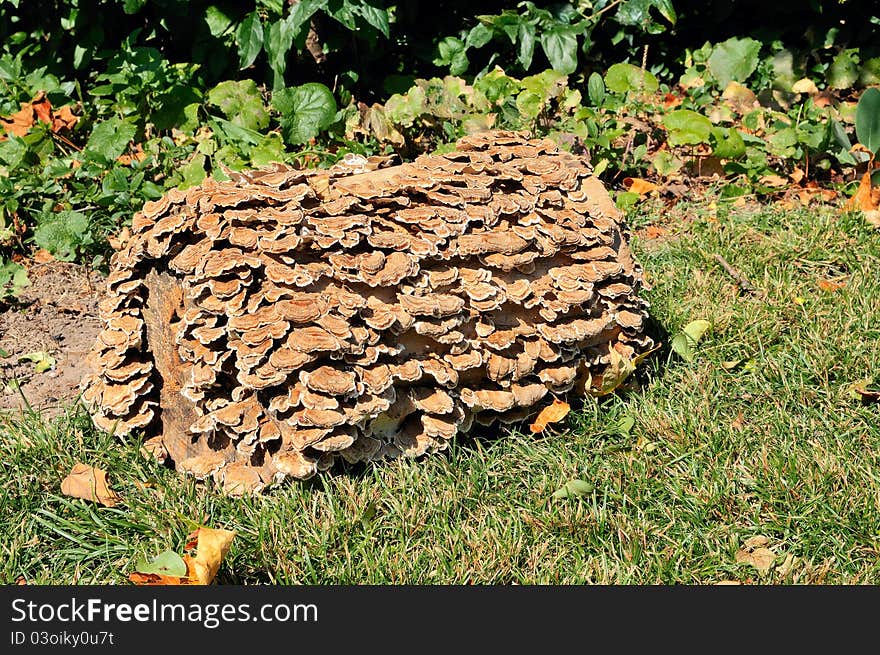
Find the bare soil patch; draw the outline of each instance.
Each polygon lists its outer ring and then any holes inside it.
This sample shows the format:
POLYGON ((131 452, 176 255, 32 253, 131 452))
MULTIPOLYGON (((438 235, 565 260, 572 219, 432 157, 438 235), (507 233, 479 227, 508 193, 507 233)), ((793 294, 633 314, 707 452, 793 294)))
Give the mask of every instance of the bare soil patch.
POLYGON ((100 329, 97 307, 99 292, 103 283, 100 274, 78 265, 54 261, 47 263, 32 263, 28 272, 32 284, 22 292, 17 303, 0 311, 0 348, 8 354, 0 360, 0 411, 24 409, 28 406, 50 416, 60 413, 79 393, 78 384, 89 369, 85 359, 100 329), (34 362, 22 358, 29 354, 44 351, 56 360, 51 370, 38 373, 34 362))

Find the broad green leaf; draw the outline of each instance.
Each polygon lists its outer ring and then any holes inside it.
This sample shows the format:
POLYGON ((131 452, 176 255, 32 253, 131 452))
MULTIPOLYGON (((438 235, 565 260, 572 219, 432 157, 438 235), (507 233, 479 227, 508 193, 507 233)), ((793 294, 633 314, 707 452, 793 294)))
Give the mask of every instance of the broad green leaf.
POLYGON ((252 12, 246 16, 236 29, 235 37, 238 48, 240 69, 244 69, 252 65, 262 49, 264 36, 263 25, 257 12, 252 12))
POLYGON ((222 10, 215 6, 211 5, 205 11, 204 19, 212 36, 217 37, 221 36, 229 30, 233 22, 231 18, 225 14, 222 10))
POLYGON ((280 121, 287 143, 292 144, 304 143, 315 137, 334 122, 337 110, 336 103, 332 93, 327 87, 319 83, 308 83, 297 87, 284 89, 274 94, 272 98, 272 106, 282 114, 280 121))
POLYGON ((758 57, 761 46, 760 42, 750 38, 739 39, 735 37, 716 45, 713 49, 708 61, 709 69, 719 84, 720 88, 726 88, 731 81, 745 82, 750 75, 756 70, 759 61, 758 57))
POLYGON ((613 434, 618 434, 622 436, 629 436, 630 433, 635 424, 635 419, 629 415, 625 415, 609 426, 609 432, 613 434))
POLYGON ((628 63, 618 63, 611 66, 605 74, 605 86, 614 93, 641 92, 651 94, 657 91, 659 84, 657 79, 652 73, 643 70, 639 67, 628 63))
POLYGON ((353 8, 354 13, 362 17, 364 21, 373 27, 381 33, 388 39, 390 35, 389 26, 389 17, 388 10, 375 7, 362 0, 359 4, 356 4, 353 8))
POLYGON ((519 92, 521 85, 519 81, 504 74, 502 70, 496 68, 475 80, 473 86, 475 91, 484 95, 488 101, 494 105, 502 102, 511 96, 519 92))
POLYGON ((118 117, 114 117, 95 125, 85 147, 87 154, 97 155, 110 163, 124 153, 129 143, 135 135, 136 131, 135 126, 118 117))
POLYGON ((34 241, 38 246, 47 250, 57 259, 61 261, 73 261, 82 247, 90 245, 94 242, 91 234, 89 217, 79 212, 64 210, 41 220, 34 231, 34 241))
POLYGON ((180 167, 180 172, 182 176, 182 181, 178 186, 179 189, 186 189, 201 184, 207 176, 205 168, 206 156, 200 153, 196 153, 188 163, 180 167))
POLYGON ((663 123, 668 132, 669 143, 674 146, 683 145, 694 145, 708 142, 712 129, 712 122, 704 116, 691 110, 677 110, 669 113, 663 119, 663 123))
POLYGON ((438 56, 433 61, 434 64, 440 66, 448 66, 451 75, 459 75, 467 69, 469 63, 466 52, 465 43, 456 37, 446 37, 437 44, 438 56))
POLYGON ((274 162, 283 162, 285 153, 283 141, 278 133, 271 133, 266 136, 262 142, 251 148, 250 154, 252 167, 262 167, 274 162))
POLYGON ((592 106, 597 107, 601 107, 605 99, 605 84, 601 76, 597 72, 592 72, 588 79, 587 92, 588 90, 588 97, 592 106))
POLYGON ((855 122, 858 141, 876 155, 880 152, 880 88, 868 88, 863 93, 857 105, 855 122))
POLYGON ((524 70, 528 70, 531 66, 533 59, 536 35, 535 25, 531 23, 522 23, 519 27, 518 35, 519 43, 518 55, 517 60, 524 70))
POLYGON ((880 84, 880 57, 874 57, 865 61, 861 69, 859 77, 859 85, 865 87, 880 84))
POLYGON ((615 16, 615 20, 622 25, 639 26, 646 30, 654 21, 650 13, 651 8, 656 8, 660 14, 664 18, 671 24, 675 24, 677 16, 671 1, 667 0, 627 0, 621 4, 615 16))
POLYGON ((741 135, 736 128, 729 128, 713 127, 711 133, 711 139, 714 155, 722 159, 737 159, 743 156, 746 152, 746 147, 741 135))
POLYGON ((141 559, 135 563, 135 571, 145 574, 150 574, 163 575, 177 577, 187 577, 187 567, 185 562, 180 555, 172 551, 166 551, 149 560, 141 559))
MULTIPOLYGON (((24 161, 29 149, 23 139, 14 135, 10 135, 6 140, 0 142, 0 161, 7 167, 7 172, 11 171, 17 167, 24 161)), ((0 221, 1 226, 3 221, 0 221)))
POLYGON ((558 26, 542 33, 540 37, 541 46, 553 69, 566 75, 574 73, 577 68, 577 29, 572 26, 558 26))
POLYGON ((858 49, 847 49, 840 52, 834 57, 828 71, 827 78, 830 87, 836 89, 847 89, 852 88, 858 78, 859 72, 859 60, 858 49))
POLYGON ((209 104, 217 106, 232 123, 251 130, 260 130, 266 128, 269 124, 269 113, 263 105, 261 94, 252 78, 238 81, 229 80, 222 82, 208 92, 207 97, 209 104))
POLYGON ((491 41, 493 36, 493 32, 489 27, 482 23, 479 23, 469 31, 465 41, 465 47, 478 49, 481 48, 491 41))
POLYGON ((123 0, 123 11, 127 14, 136 14, 147 4, 147 0, 123 0))
POLYGON ((700 319, 691 322, 684 326, 680 332, 676 334, 671 343, 671 348, 675 352, 684 360, 688 362, 693 362, 695 358, 694 348, 704 335, 711 327, 711 323, 705 320, 700 319))
POLYGON ((526 90, 517 95, 516 101, 516 105, 519 112, 522 117, 528 120, 535 120, 539 115, 545 103, 544 97, 532 91, 526 90))
POLYGON ((580 479, 573 479, 552 494, 552 498, 557 499, 573 498, 587 495, 592 493, 595 489, 595 485, 580 479))

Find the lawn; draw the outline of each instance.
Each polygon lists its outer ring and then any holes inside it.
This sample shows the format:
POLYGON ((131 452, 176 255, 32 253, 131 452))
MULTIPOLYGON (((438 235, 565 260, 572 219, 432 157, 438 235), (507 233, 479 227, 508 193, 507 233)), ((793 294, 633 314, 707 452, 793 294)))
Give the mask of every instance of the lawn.
POLYGON ((187 535, 198 523, 239 532, 217 578, 220 583, 326 584, 331 583, 709 584, 724 581, 751 583, 880 583, 880 404, 863 404, 850 386, 880 371, 880 235, 855 214, 840 215, 835 207, 801 209, 717 201, 666 208, 639 206, 631 217, 635 249, 648 275, 653 316, 664 343, 692 319, 708 319, 714 326, 697 347, 694 362, 686 362, 665 348, 642 365, 637 386, 603 400, 586 399, 561 425, 535 437, 526 428, 459 440, 446 455, 349 469, 245 499, 228 498, 143 458, 136 444, 123 445, 93 428, 81 409, 49 422, 34 414, 0 418, 0 582, 36 584, 123 583, 138 557, 183 548, 187 535), (124 502, 110 509, 60 495, 60 482, 77 460, 106 469, 124 502), (577 498, 552 499, 553 492, 573 478, 589 482, 593 491, 577 498), (735 280, 713 258, 717 253, 766 295, 742 293, 735 280), (751 549, 770 549, 772 559, 756 567, 751 549))

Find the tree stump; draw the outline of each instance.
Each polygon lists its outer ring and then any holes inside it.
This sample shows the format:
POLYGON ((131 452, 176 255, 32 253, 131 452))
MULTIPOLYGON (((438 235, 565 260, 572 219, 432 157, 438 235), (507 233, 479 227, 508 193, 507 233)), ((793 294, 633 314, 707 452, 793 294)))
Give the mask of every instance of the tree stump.
POLYGON ((414 163, 379 169, 376 161, 352 155, 328 170, 302 171, 279 165, 168 194, 133 217, 132 236, 113 257, 100 312, 105 325, 91 356, 96 373, 84 381, 84 398, 98 427, 123 435, 139 429, 165 450, 177 469, 201 479, 212 477, 232 494, 255 491, 288 477, 304 479, 330 467, 340 457, 350 463, 429 453, 444 449, 453 437, 473 424, 522 421, 560 394, 609 392, 653 344, 643 330, 648 304, 639 297, 642 270, 632 258, 616 208, 585 160, 559 150, 551 140, 530 140, 515 132, 487 132, 461 139, 452 153, 420 156, 414 163))

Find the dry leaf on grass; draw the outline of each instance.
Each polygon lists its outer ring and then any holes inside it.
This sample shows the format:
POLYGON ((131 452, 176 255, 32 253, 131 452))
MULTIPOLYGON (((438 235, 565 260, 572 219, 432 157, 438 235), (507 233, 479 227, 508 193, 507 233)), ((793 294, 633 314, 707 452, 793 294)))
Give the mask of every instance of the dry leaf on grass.
POLYGON ((542 432, 546 428, 549 423, 554 423, 562 420, 570 411, 570 406, 566 403, 555 398, 553 404, 543 409, 537 416, 535 420, 529 428, 534 433, 542 432))
POLYGON ((227 530, 201 527, 188 536, 187 550, 196 549, 195 557, 187 554, 181 558, 185 564, 186 574, 179 576, 158 572, 154 565, 159 558, 163 558, 162 565, 180 557, 169 551, 162 554, 146 565, 138 565, 144 571, 136 571, 129 574, 129 580, 135 584, 152 586, 161 585, 210 585, 216 576, 223 559, 227 554, 236 532, 227 530))
POLYGON ((61 482, 61 490, 64 495, 96 502, 108 507, 114 507, 121 499, 117 493, 110 489, 108 485, 106 472, 99 468, 91 467, 81 463, 77 463, 66 478, 61 482))
POLYGON ((658 185, 643 179, 627 177, 623 181, 624 188, 630 192, 639 194, 639 196, 643 198, 647 194, 660 188, 658 185))
POLYGON ((818 287, 822 290, 831 293, 835 292, 846 286, 848 282, 848 276, 842 276, 842 277, 831 279, 820 279, 818 282, 818 287))
POLYGON ((205 527, 201 527, 191 535, 187 547, 196 547, 196 554, 194 558, 188 555, 184 557, 187 565, 190 584, 208 585, 213 581, 225 556, 228 552, 236 532, 222 529, 213 529, 205 527))
POLYGON ((770 540, 765 536, 757 535, 746 540, 742 549, 738 550, 735 556, 736 563, 746 563, 752 565, 761 573, 766 573, 774 564, 776 556, 766 545, 770 540))

